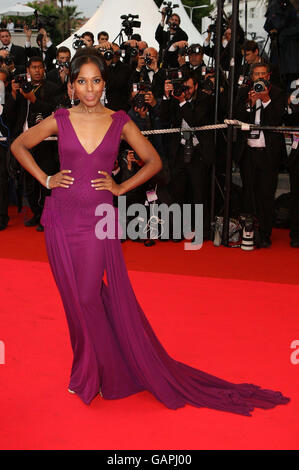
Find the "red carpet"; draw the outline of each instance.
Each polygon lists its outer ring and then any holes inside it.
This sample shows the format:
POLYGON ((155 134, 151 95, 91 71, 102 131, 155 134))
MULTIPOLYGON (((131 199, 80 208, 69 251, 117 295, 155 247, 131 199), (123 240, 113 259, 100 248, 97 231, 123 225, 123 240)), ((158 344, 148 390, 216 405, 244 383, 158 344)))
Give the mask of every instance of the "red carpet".
POLYGON ((298 449, 298 424, 299 408, 298 378, 299 366, 291 363, 291 341, 299 340, 298 311, 298 265, 299 251, 289 248, 287 231, 274 231, 272 249, 244 253, 240 249, 216 248, 209 242, 198 252, 183 251, 183 243, 159 242, 154 247, 146 248, 141 244, 130 242, 122 244, 135 293, 160 340, 172 357, 232 382, 249 382, 280 391, 291 398, 291 403, 268 410, 255 410, 251 418, 218 411, 188 406, 175 411, 167 409, 147 391, 121 400, 107 400, 97 397, 89 407, 67 391, 72 355, 62 304, 47 261, 43 234, 23 226, 23 215, 16 215, 16 209, 11 207, 9 227, 0 233, 1 307, 1 319, 0 339, 5 345, 5 364, 0 364, 1 409, 0 414, 0 449, 298 449))

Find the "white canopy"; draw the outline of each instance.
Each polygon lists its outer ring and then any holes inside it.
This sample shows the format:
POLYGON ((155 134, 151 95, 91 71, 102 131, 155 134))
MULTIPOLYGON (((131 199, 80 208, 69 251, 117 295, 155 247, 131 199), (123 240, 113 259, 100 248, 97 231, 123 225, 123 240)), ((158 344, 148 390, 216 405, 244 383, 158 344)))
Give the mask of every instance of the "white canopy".
MULTIPOLYGON (((109 41, 114 41, 122 28, 120 16, 131 14, 140 16, 136 21, 141 21, 141 28, 134 28, 133 33, 139 33, 143 39, 151 46, 157 48, 159 47, 155 39, 155 32, 158 25, 161 20, 161 16, 154 0, 102 0, 98 9, 95 13, 75 34, 80 35, 87 31, 94 33, 96 44, 97 42, 97 34, 103 30, 109 32, 109 41)), ((181 18, 181 28, 185 30, 189 37, 189 44, 196 42, 202 44, 201 34, 195 28, 185 10, 180 0, 175 0, 180 6, 174 9, 174 13, 178 13, 181 18)), ((72 46, 74 35, 72 35, 58 46, 66 46, 74 53, 72 46)), ((123 32, 124 40, 128 39, 123 32)))
POLYGON ((18 3, 14 5, 5 9, 0 10, 0 15, 3 16, 29 16, 34 14, 35 9, 25 5, 18 3))

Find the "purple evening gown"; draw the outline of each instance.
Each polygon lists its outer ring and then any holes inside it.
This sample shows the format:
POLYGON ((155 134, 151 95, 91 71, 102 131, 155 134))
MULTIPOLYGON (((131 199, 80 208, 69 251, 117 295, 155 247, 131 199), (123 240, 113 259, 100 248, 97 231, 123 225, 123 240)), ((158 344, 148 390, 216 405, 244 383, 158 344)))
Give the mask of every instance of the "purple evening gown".
POLYGON ((51 196, 47 197, 41 221, 45 228, 45 239, 50 264, 65 310, 73 353, 73 360, 69 384, 70 389, 76 392, 85 404, 89 404, 99 393, 106 399, 118 399, 146 390, 150 392, 169 409, 176 409, 188 404, 198 407, 204 407, 251 416, 250 412, 256 407, 267 409, 277 405, 289 403, 289 399, 277 391, 265 390, 254 384, 233 384, 175 360, 168 355, 156 336, 136 298, 129 279, 123 256, 120 238, 99 240, 95 235, 95 226, 99 219, 95 214, 96 207, 101 203, 113 204, 113 194, 107 190, 94 190, 89 180, 99 177, 98 170, 104 170, 111 174, 118 152, 122 128, 129 118, 123 110, 112 114, 112 123, 103 140, 91 154, 87 153, 80 143, 70 121, 68 109, 60 109, 54 113, 58 126, 58 140, 61 169, 71 169, 74 182, 68 189, 59 187, 52 190, 51 196), (106 269, 108 285, 102 279, 106 269))

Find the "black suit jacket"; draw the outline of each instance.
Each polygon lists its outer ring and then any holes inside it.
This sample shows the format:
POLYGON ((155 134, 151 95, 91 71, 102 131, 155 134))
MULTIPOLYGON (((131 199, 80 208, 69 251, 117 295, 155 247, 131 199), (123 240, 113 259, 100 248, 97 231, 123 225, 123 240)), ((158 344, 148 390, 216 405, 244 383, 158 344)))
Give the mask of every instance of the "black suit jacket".
POLYGON ((19 66, 24 67, 26 64, 26 59, 27 61, 25 50, 25 48, 23 47, 12 44, 10 51, 10 56, 11 54, 14 58, 14 62, 16 66, 19 66))
MULTIPOLYGON (((166 79, 166 75, 165 70, 160 68, 153 76, 153 81, 152 79, 151 86, 152 92, 155 98, 162 98, 164 91, 164 84, 166 79)), ((142 67, 141 71, 139 72, 135 69, 131 76, 130 81, 130 90, 132 90, 133 83, 138 83, 142 81, 151 83, 150 82, 149 76, 146 67, 142 67)))
MULTIPOLYGON (((184 119, 190 127, 204 126, 213 122, 213 115, 214 97, 206 93, 199 91, 195 99, 192 104, 188 102, 181 107, 178 100, 172 96, 169 100, 162 100, 160 107, 160 114, 164 127, 177 128, 181 127, 182 119, 184 119)), ((215 160, 215 153, 214 136, 213 131, 199 131, 195 133, 199 143, 199 147, 197 148, 207 166, 210 166, 215 160)), ((171 161, 171 156, 177 153, 180 143, 182 137, 180 133, 176 133, 171 136, 169 151, 171 161)))
MULTIPOLYGON (((42 114, 43 119, 48 116, 55 110, 57 97, 59 90, 57 86, 53 83, 49 81, 45 81, 41 87, 37 90, 35 94, 37 99, 35 103, 29 103, 28 122, 28 126, 31 127, 36 124, 36 118, 37 114, 42 114)), ((18 91, 16 101, 12 100, 12 105, 16 107, 17 111, 17 116, 13 130, 13 136, 15 137, 22 133, 24 124, 26 119, 27 111, 27 100, 18 91)))
MULTIPOLYGON (((261 107, 261 115, 260 124, 267 126, 279 126, 283 123, 283 118, 286 102, 286 95, 284 91, 274 85, 270 85, 269 94, 271 101, 266 108, 261 107)), ((269 162, 273 168, 278 169, 286 155, 286 150, 284 136, 280 133, 269 131, 263 131, 265 139, 266 150, 269 162)), ((255 118, 256 108, 254 107, 247 111, 248 93, 250 88, 246 86, 239 88, 234 107, 234 114, 233 118, 245 122, 254 124, 255 118)), ((236 161, 240 161, 247 149, 247 139, 249 136, 249 132, 239 130, 234 150, 234 158, 236 161)))
POLYGON ((180 41, 188 41, 188 35, 180 28, 178 28, 174 35, 172 39, 170 39, 170 31, 164 31, 160 23, 156 30, 155 34, 155 38, 159 44, 160 48, 159 53, 159 61, 163 61, 163 67, 173 67, 171 68, 179 67, 177 60, 178 55, 178 51, 173 52, 169 52, 168 49, 173 43, 180 41), (163 50, 165 50, 164 56, 162 58, 163 50))
MULTIPOLYGON (((53 64, 53 60, 56 59, 56 54, 57 48, 52 44, 45 52, 45 57, 44 61, 45 67, 47 72, 54 68, 56 66, 53 64)), ((43 53, 40 48, 36 47, 25 47, 25 52, 27 57, 29 58, 37 56, 43 58, 43 53)))
POLYGON ((129 82, 131 71, 130 65, 118 61, 115 65, 110 65, 108 68, 108 78, 106 88, 107 107, 115 111, 122 110, 128 111, 129 107, 129 82))

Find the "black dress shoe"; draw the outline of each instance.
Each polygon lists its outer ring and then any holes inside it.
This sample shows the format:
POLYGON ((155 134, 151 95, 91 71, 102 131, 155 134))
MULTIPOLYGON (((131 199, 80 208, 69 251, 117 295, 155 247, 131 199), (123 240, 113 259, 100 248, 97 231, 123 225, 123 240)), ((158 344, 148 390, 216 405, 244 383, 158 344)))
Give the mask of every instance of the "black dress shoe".
POLYGON ((36 231, 40 232, 44 232, 44 227, 39 223, 36 229, 36 231))
POLYGON ((267 248, 271 246, 272 244, 270 237, 262 237, 261 240, 260 244, 260 248, 267 248))
POLYGON ((0 223, 0 231, 5 230, 7 228, 7 224, 0 223))
POLYGON ((294 248, 299 248, 299 239, 294 239, 290 241, 290 246, 294 248))
POLYGON ((40 221, 40 216, 34 215, 32 218, 27 221, 26 221, 24 225, 27 227, 30 227, 38 225, 40 221))

